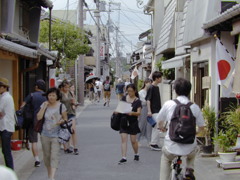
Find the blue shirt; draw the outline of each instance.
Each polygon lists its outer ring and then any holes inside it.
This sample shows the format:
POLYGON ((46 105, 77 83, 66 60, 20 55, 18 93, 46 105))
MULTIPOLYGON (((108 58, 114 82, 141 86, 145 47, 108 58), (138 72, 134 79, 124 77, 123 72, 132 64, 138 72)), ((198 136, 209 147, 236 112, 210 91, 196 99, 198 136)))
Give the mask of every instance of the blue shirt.
POLYGON ((45 96, 43 96, 44 92, 42 91, 36 91, 30 94, 25 98, 24 102, 29 103, 30 101, 34 108, 34 117, 36 120, 36 115, 38 112, 40 108, 41 104, 47 100, 45 96))

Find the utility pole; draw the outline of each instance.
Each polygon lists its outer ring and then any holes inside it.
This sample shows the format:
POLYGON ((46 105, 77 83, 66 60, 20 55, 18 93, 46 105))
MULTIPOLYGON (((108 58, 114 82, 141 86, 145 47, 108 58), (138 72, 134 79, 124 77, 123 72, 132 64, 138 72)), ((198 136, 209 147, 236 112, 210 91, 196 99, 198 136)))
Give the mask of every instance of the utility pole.
POLYGON ((121 77, 120 70, 120 66, 119 51, 119 43, 118 39, 119 35, 118 36, 119 31, 120 15, 120 9, 121 3, 113 3, 118 6, 118 17, 117 26, 115 30, 116 30, 116 42, 115 46, 116 52, 116 75, 119 79, 121 77))
POLYGON ((99 0, 96 0, 96 10, 94 12, 94 16, 96 17, 97 25, 96 23, 97 27, 97 44, 96 49, 97 47, 96 58, 96 74, 94 74, 98 77, 100 77, 100 15, 99 4, 99 0))
MULTIPOLYGON (((77 86, 78 94, 78 101, 80 104, 80 106, 84 106, 84 56, 80 54, 78 57, 78 74, 77 72, 78 80, 78 88, 77 86)), ((78 5, 79 9, 78 13, 78 25, 81 30, 82 36, 83 37, 84 37, 83 24, 83 1, 85 0, 79 0, 79 4, 78 5)), ((82 43, 84 43, 83 40, 82 38, 82 43)))

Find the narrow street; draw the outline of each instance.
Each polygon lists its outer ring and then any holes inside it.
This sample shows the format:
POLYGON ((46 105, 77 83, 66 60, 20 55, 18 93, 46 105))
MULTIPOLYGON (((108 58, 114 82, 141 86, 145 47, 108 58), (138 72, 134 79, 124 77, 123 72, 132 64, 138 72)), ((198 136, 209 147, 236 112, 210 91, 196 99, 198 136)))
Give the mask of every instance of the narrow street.
MULTIPOLYGON (((129 180, 159 180, 160 152, 151 151, 147 146, 147 144, 142 144, 139 150, 140 154, 140 162, 133 162, 133 153, 130 142, 128 148, 128 162, 124 165, 118 165, 117 162, 121 159, 120 140, 119 132, 113 131, 110 127, 110 117, 117 104, 117 100, 115 95, 110 103, 110 107, 104 107, 102 102, 90 105, 83 111, 78 120, 78 139, 80 150, 80 155, 64 154, 62 149, 61 154, 60 164, 56 174, 56 180, 97 180, 120 180, 124 179, 129 180)), ((47 179, 47 171, 43 163, 41 167, 35 169, 35 170, 28 180, 38 180, 47 179)))

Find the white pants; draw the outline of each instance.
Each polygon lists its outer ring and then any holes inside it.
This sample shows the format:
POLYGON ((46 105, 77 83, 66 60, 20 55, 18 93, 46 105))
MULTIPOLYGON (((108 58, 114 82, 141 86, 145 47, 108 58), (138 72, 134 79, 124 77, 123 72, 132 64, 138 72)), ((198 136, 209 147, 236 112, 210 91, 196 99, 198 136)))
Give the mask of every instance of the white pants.
MULTIPOLYGON (((160 167, 160 180, 169 180, 171 176, 171 170, 172 170, 171 166, 173 159, 177 156, 173 154, 172 154, 167 151, 165 147, 162 148, 162 153, 160 167)), ((186 167, 194 169, 194 163, 196 154, 198 150, 196 147, 191 153, 187 155, 186 162, 186 167)))
MULTIPOLYGON (((160 135, 159 137, 160 133, 160 132, 157 125, 156 123, 155 127, 152 128, 151 141, 151 143, 149 144, 154 145, 158 144, 158 143, 160 139, 160 135)), ((158 113, 154 113, 153 115, 152 113, 152 117, 157 123, 156 118, 157 117, 158 113)))

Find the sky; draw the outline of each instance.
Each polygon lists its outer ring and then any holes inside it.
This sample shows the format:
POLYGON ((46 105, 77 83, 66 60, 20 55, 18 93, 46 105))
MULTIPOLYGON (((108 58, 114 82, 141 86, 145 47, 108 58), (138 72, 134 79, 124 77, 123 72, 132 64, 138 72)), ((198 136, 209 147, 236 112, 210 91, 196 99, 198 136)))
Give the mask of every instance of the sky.
MULTIPOLYGON (((139 34, 146 31, 151 28, 151 16, 143 14, 143 6, 147 4, 148 0, 142 0, 142 4, 137 4, 137 0, 111 0, 111 2, 116 3, 121 3, 120 10, 116 10, 117 6, 111 6, 115 9, 110 14, 111 19, 116 26, 119 22, 119 28, 121 32, 120 35, 120 42, 121 47, 120 50, 124 57, 127 53, 131 53, 137 49, 136 45, 139 41, 138 38, 139 34), (120 16, 120 21, 117 20, 120 16)), ((72 9, 77 9, 78 4, 78 0, 52 0, 54 6, 52 10, 63 10, 72 9), (69 4, 69 6, 66 5, 69 4)), ((108 16, 106 12, 101 12, 101 18, 100 22, 105 25, 107 21, 108 16)), ((86 20, 83 24, 96 24, 91 17, 88 12, 86 20)), ((94 0, 85 0, 89 7, 89 9, 95 9, 95 5, 94 0)), ((115 49, 115 43, 114 41, 115 37, 115 33, 111 33, 111 44, 112 44, 111 48, 113 52, 115 49)), ((106 0, 107 4, 110 0, 106 0)), ((106 8, 108 9, 108 5, 106 8)))

